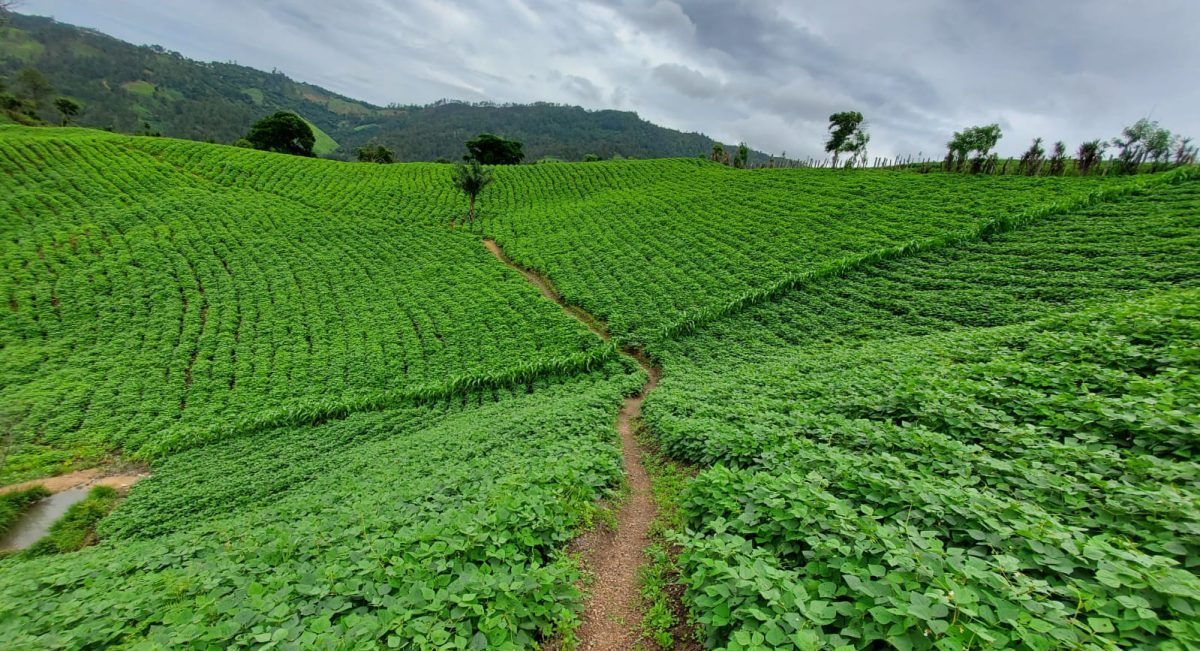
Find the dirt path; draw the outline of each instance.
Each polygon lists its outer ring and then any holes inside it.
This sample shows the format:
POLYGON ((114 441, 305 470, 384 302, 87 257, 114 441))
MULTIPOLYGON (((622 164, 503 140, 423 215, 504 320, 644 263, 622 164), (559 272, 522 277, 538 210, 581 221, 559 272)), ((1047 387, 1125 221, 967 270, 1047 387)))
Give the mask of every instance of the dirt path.
MULTIPOLYGON (((621 650, 634 649, 640 635, 641 612, 638 573, 645 559, 642 551, 650 544, 649 531, 655 516, 655 506, 651 491, 649 476, 641 460, 642 451, 634 437, 644 399, 657 384, 661 373, 639 350, 621 349, 623 354, 635 360, 648 373, 648 380, 639 393, 625 400, 618 416, 616 425, 620 436, 626 478, 630 491, 616 516, 617 526, 615 531, 595 529, 576 538, 570 548, 581 554, 585 568, 593 575, 594 581, 588 586, 589 598, 577 634, 580 650, 621 650)), ((484 239, 484 245, 497 259, 515 270, 540 289, 545 297, 556 302, 571 316, 582 322, 603 339, 610 339, 605 324, 584 311, 565 302, 549 280, 512 262, 492 239, 484 239)))
POLYGON ((27 489, 38 485, 42 486, 52 493, 57 493, 77 487, 97 485, 105 485, 124 491, 141 479, 149 475, 148 470, 124 468, 119 471, 106 471, 100 468, 91 468, 52 477, 18 483, 0 487, 0 494, 27 489))

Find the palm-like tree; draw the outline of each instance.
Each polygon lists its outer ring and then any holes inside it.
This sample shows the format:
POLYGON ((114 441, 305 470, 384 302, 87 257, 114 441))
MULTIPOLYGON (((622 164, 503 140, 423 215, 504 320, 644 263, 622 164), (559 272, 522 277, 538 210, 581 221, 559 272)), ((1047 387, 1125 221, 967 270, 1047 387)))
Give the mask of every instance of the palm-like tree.
POLYGON ((473 159, 468 162, 456 164, 452 172, 452 179, 455 186, 468 196, 470 204, 467 221, 472 222, 475 216, 475 205, 477 196, 493 179, 491 171, 483 167, 478 160, 473 159))

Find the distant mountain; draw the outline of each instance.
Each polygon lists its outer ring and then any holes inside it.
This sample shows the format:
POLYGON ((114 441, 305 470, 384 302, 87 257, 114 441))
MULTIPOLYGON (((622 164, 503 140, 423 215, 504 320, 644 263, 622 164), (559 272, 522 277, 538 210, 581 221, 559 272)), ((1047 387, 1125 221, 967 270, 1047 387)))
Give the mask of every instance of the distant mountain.
MULTIPOLYGON (((60 23, 48 18, 14 14, 0 32, 0 76, 11 80, 26 66, 36 67, 52 82, 57 94, 71 96, 85 105, 78 124, 128 133, 156 132, 166 136, 229 143, 244 135, 254 120, 280 109, 296 112, 318 129, 317 153, 334 158, 351 158, 357 146, 376 141, 394 150, 400 160, 459 159, 465 151, 463 141, 481 132, 491 132, 522 141, 528 161, 550 156, 575 161, 590 153, 606 158, 616 155, 639 158, 693 156, 710 151, 714 141, 703 134, 682 132, 651 124, 632 112, 609 110, 591 111, 578 107, 553 104, 502 105, 441 102, 425 106, 374 106, 274 72, 266 72, 232 63, 198 62, 157 46, 136 46, 93 30, 60 23)), ((51 110, 44 117, 55 120, 51 110)))

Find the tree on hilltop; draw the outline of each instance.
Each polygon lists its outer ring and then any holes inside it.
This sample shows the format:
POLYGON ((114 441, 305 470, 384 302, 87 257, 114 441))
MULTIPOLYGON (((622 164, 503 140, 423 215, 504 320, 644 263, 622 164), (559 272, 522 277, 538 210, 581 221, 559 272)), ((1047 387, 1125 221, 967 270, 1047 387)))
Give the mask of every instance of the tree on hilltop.
POLYGON ((395 162, 394 152, 380 144, 371 144, 356 149, 357 158, 359 162, 369 162, 385 164, 389 164, 395 162))
POLYGON ((1097 139, 1091 141, 1085 142, 1080 145, 1077 151, 1076 158, 1076 164, 1079 175, 1085 176, 1102 161, 1106 145, 1102 140, 1097 139))
POLYGON ((749 149, 746 143, 744 141, 739 143, 736 155, 734 156, 733 165, 736 168, 746 168, 748 164, 749 149))
POLYGON ((1034 176, 1038 174, 1041 168, 1044 159, 1045 151, 1042 146, 1043 138, 1037 137, 1033 141, 1029 149, 1023 153, 1018 165, 1018 170, 1021 175, 1034 176))
POLYGON ((969 153, 976 154, 971 159, 971 173, 977 173, 995 166, 995 156, 990 154, 991 149, 995 147, 1002 134, 999 124, 993 124, 969 127, 960 132, 955 132, 953 137, 947 144, 948 151, 945 161, 945 166, 948 171, 960 171, 967 162, 969 153))
POLYGON ((1049 165, 1048 174, 1052 176, 1062 176, 1065 172, 1067 155, 1066 152, 1066 144, 1062 141, 1056 141, 1053 147, 1052 153, 1048 160, 1049 165))
POLYGON ((471 159, 464 163, 457 163, 451 173, 454 185, 468 197, 470 204, 467 221, 472 222, 475 217, 475 207, 477 195, 493 180, 491 171, 483 167, 478 159, 471 159))
POLYGON ((313 147, 315 143, 315 137, 312 130, 304 120, 294 113, 281 111, 255 122, 245 138, 255 149, 310 157, 314 157, 313 147))
POLYGON ((62 116, 61 125, 66 126, 81 112, 82 106, 77 102, 67 97, 59 97, 54 102, 54 106, 62 116))
POLYGON ((1142 118, 1122 130, 1122 135, 1112 140, 1112 145, 1118 148, 1117 158, 1119 171, 1128 174, 1136 173, 1141 164, 1148 160, 1156 160, 1169 150, 1171 139, 1170 131, 1160 127, 1157 121, 1142 118))
POLYGON ((490 133, 483 133, 465 143, 468 153, 463 159, 467 161, 475 160, 482 164, 495 165, 520 164, 524 158, 521 142, 506 139, 490 133))
POLYGON ((720 143, 714 143, 712 146, 712 151, 710 156, 710 160, 716 162, 724 164, 728 164, 729 160, 729 156, 725 151, 724 146, 720 143))
POLYGON ((825 152, 833 154, 832 165, 833 169, 837 167, 840 154, 845 153, 853 154, 850 160, 851 164, 860 159, 865 159, 866 153, 866 146, 870 139, 863 114, 854 110, 830 114, 828 128, 830 135, 825 145, 825 152))

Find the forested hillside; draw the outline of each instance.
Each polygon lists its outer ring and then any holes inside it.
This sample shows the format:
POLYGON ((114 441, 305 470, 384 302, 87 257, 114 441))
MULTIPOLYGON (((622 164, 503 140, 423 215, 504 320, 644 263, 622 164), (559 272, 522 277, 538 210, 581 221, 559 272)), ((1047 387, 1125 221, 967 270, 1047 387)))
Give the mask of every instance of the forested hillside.
MULTIPOLYGON (((0 31, 0 76, 12 84, 23 68, 34 67, 44 74, 58 94, 74 98, 84 106, 77 124, 127 133, 153 133, 194 140, 230 143, 244 135, 255 120, 278 110, 295 111, 328 137, 322 149, 319 133, 318 154, 339 158, 353 158, 355 148, 374 141, 386 145, 403 161, 459 160, 464 153, 463 141, 482 132, 494 132, 523 142, 527 161, 549 156, 576 161, 588 154, 642 158, 694 156, 711 151, 713 140, 701 134, 680 132, 649 123, 631 112, 610 110, 590 111, 577 107, 548 104, 512 105, 474 105, 452 102, 431 105, 379 107, 292 79, 278 72, 266 72, 233 63, 199 62, 156 46, 136 46, 97 32, 38 17, 13 14, 0 31)), ((58 121, 52 107, 45 107, 44 117, 53 122, 58 121)))

